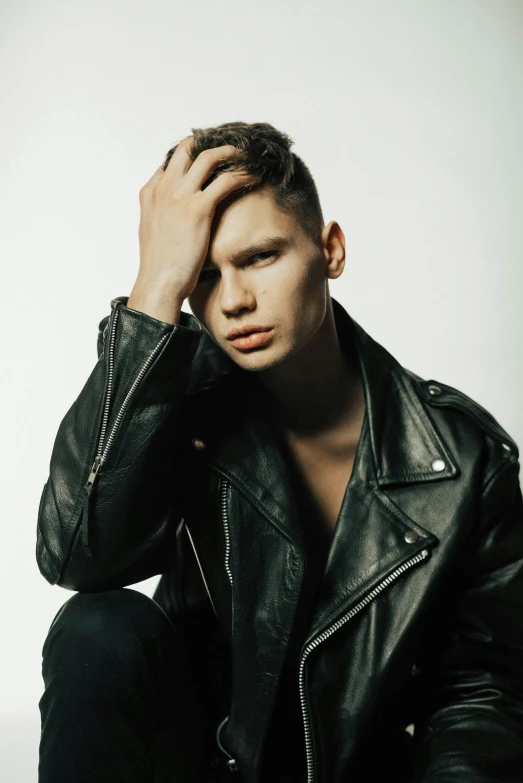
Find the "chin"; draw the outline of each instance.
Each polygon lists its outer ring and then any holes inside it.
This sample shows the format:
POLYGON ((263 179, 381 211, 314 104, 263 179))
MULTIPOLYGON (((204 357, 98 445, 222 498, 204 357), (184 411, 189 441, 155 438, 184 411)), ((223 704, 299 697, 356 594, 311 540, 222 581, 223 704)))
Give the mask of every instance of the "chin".
POLYGON ((272 353, 270 356, 268 352, 261 351, 256 355, 251 355, 250 357, 246 354, 234 359, 235 363, 247 372, 260 372, 278 365, 285 361, 288 357, 288 354, 280 354, 280 355, 272 353))

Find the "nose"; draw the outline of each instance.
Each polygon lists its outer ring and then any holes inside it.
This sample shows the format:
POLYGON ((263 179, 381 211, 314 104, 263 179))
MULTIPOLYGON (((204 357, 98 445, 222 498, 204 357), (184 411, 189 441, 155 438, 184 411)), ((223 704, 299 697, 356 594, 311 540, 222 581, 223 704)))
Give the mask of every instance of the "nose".
POLYGON ((245 309, 251 310, 255 303, 255 298, 248 285, 246 280, 241 280, 239 275, 233 273, 230 275, 223 274, 220 283, 220 306, 224 314, 235 314, 245 309))

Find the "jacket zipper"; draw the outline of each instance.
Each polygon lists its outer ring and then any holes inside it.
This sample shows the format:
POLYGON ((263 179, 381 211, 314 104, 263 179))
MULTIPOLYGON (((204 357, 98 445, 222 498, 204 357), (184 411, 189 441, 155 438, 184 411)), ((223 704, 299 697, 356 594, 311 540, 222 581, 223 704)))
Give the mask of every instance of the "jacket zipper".
MULTIPOLYGON (((368 604, 397 578, 410 568, 426 559, 430 553, 428 549, 423 550, 398 567, 369 593, 360 600, 355 606, 307 645, 301 658, 299 670, 299 690, 303 716, 307 762, 307 783, 314 783, 314 775, 311 730, 304 680, 304 670, 306 659, 312 650, 331 635, 368 604)), ((229 559, 230 555, 230 541, 226 495, 228 483, 226 479, 220 478, 222 518, 225 536, 225 567, 232 587, 233 582, 229 559)), ((216 733, 216 738, 219 748, 228 758, 227 765, 231 772, 237 772, 239 769, 236 761, 225 748, 220 740, 221 731, 231 715, 227 715, 219 724, 216 733)))
POLYGON ((113 442, 122 420, 124 414, 141 380, 163 344, 169 338, 170 333, 164 335, 150 352, 146 360, 140 369, 119 410, 111 431, 104 445, 104 441, 108 420, 113 383, 114 365, 114 353, 117 324, 120 310, 117 306, 114 312, 110 335, 108 363, 108 377, 105 396, 103 417, 97 452, 88 478, 84 488, 84 494, 82 524, 82 541, 87 555, 91 557, 91 550, 89 544, 89 501, 94 483, 101 469, 107 458, 108 452, 113 442))
POLYGON ((299 690, 303 717, 307 763, 307 783, 314 783, 315 777, 313 762, 312 737, 306 690, 304 683, 304 672, 306 660, 310 652, 342 626, 368 604, 398 577, 407 570, 425 559, 429 556, 429 549, 424 549, 397 568, 336 622, 314 639, 307 645, 300 660, 299 673, 299 690))
MULTIPOLYGON (((227 481, 220 477, 221 506, 222 514, 222 519, 225 537, 225 566, 231 586, 233 586, 232 573, 230 567, 230 539, 227 512, 227 501, 226 497, 227 489, 227 481)), ((224 726, 229 719, 230 715, 227 715, 219 724, 216 733, 216 740, 220 749, 228 758, 226 764, 231 772, 237 772, 239 768, 236 761, 226 749, 221 742, 220 738, 220 734, 224 726)))

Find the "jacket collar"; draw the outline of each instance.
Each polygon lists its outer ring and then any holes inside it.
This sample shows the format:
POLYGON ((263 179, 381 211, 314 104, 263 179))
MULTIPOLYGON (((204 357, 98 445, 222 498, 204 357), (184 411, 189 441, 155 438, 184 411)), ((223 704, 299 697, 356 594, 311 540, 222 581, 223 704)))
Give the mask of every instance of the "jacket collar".
POLYGON ((436 428, 422 403, 418 380, 407 370, 382 346, 370 337, 334 298, 333 309, 340 342, 343 347, 353 344, 356 349, 361 369, 368 417, 373 458, 378 485, 407 484, 453 478, 458 472, 457 464, 449 448, 436 428), (443 470, 435 471, 432 465, 436 459, 444 462, 443 470))

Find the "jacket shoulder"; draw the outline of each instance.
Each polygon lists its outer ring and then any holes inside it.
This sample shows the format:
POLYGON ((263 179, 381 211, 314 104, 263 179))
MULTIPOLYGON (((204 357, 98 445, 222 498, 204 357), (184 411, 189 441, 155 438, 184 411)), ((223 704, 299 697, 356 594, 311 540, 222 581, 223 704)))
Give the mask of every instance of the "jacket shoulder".
POLYGON ((516 442, 492 414, 492 413, 471 397, 459 389, 434 379, 425 380, 408 369, 404 371, 414 381, 422 399, 432 408, 440 409, 445 408, 457 410, 464 414, 480 429, 482 434, 496 450, 501 449, 503 455, 515 461, 519 459, 519 450, 516 442))

